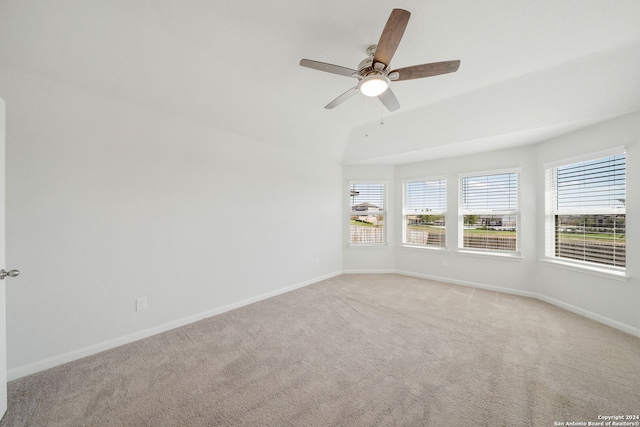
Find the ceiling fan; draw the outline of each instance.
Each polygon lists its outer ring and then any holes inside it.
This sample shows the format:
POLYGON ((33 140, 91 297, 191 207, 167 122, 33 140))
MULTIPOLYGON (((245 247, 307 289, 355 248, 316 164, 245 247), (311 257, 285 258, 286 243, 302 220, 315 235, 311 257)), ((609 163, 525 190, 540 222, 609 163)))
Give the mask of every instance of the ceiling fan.
POLYGON ((357 70, 317 61, 306 59, 300 61, 301 66, 358 79, 358 84, 342 94, 324 107, 330 110, 353 96, 358 92, 370 97, 377 97, 389 111, 395 111, 401 107, 394 93, 389 87, 391 81, 398 81, 416 79, 450 73, 457 71, 460 65, 460 61, 456 60, 424 64, 401 68, 393 70, 389 67, 391 60, 399 44, 409 20, 410 12, 402 9, 393 9, 385 26, 377 45, 370 46, 367 50, 368 57, 359 63, 357 70))

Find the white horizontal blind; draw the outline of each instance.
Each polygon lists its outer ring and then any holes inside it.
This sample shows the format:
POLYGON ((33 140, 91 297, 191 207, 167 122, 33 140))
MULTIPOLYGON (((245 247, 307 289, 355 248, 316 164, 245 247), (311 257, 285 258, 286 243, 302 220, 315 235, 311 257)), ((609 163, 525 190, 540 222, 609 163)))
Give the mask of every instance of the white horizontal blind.
POLYGON ((502 174, 466 177, 462 179, 463 211, 467 212, 492 214, 498 212, 507 212, 517 210, 517 173, 505 173, 502 174))
POLYGON ((618 268, 626 268, 626 153, 621 153, 586 161, 565 165, 547 170, 547 185, 551 195, 550 201, 552 205, 547 221, 553 234, 547 238, 554 244, 547 251, 549 255, 560 258, 618 268))
POLYGON ((446 207, 447 187, 445 179, 428 180, 405 182, 404 187, 404 224, 403 243, 411 245, 445 247, 446 243, 446 207))
POLYGON ((429 212, 442 213, 446 212, 446 179, 440 179, 438 180, 409 182, 405 183, 405 213, 417 214, 429 212))
POLYGON ((384 210, 385 200, 385 184, 352 183, 350 187, 350 191, 351 211, 362 210, 365 205, 375 209, 384 210))
POLYGON ((385 209, 386 201, 386 185, 379 183, 350 183, 350 244, 361 245, 382 244, 386 243, 386 236, 385 227, 386 213, 385 209))
POLYGON ((626 157, 624 153, 619 155, 558 167, 556 173, 556 212, 588 212, 616 213, 625 208, 626 198, 626 157))
POLYGON ((518 252, 518 246, 517 233, 519 216, 518 205, 518 173, 514 172, 464 177, 461 180, 462 232, 461 247, 479 250, 503 252, 518 252))

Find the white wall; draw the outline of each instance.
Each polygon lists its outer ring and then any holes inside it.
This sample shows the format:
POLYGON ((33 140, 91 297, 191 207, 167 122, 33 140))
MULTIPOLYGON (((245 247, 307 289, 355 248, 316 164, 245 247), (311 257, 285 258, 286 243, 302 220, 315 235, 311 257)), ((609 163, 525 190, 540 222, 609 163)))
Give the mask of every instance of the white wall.
POLYGON ((445 176, 447 180, 447 251, 407 248, 399 246, 396 256, 396 269, 403 272, 441 278, 478 286, 530 291, 533 285, 530 279, 530 273, 535 264, 536 243, 535 236, 535 220, 529 213, 534 209, 535 199, 535 171, 533 147, 526 147, 515 149, 498 151, 398 166, 396 172, 396 191, 398 195, 397 210, 402 211, 402 180, 445 176), (518 169, 520 173, 520 204, 521 208, 520 241, 521 258, 507 260, 500 258, 466 254, 456 252, 458 241, 458 175, 468 173, 483 173, 505 169, 518 169), (441 264, 446 259, 446 268, 441 264))
POLYGON ((5 99, 7 114, 6 149, 7 173, 7 264, 23 271, 7 290, 8 364, 10 378, 20 376, 268 295, 339 273, 341 269, 342 218, 341 165, 142 108, 115 101, 0 67, 0 95, 5 99), (148 310, 135 312, 135 298, 148 298, 148 310))
MULTIPOLYGON (((627 272, 631 277, 626 281, 615 280, 575 271, 556 268, 545 263, 540 263, 537 279, 537 292, 551 299, 570 305, 569 308, 628 331, 625 325, 635 328, 635 333, 640 335, 640 310, 638 306, 640 297, 640 200, 640 113, 629 115, 550 141, 537 145, 538 182, 542 182, 544 174, 543 164, 624 145, 627 152, 627 222, 626 226, 627 252, 627 272)), ((544 231, 544 193, 538 190, 537 198, 538 210, 536 211, 539 229, 544 231)), ((539 258, 544 256, 544 232, 538 232, 539 258)))
MULTIPOLYGON (((343 265, 344 271, 391 271, 539 298, 636 335, 640 335, 640 311, 637 306, 640 299, 640 256, 637 250, 640 246, 640 199, 634 196, 640 193, 640 115, 636 113, 617 118, 583 130, 536 145, 396 166, 393 172, 386 168, 364 167, 344 166, 344 181, 365 176, 373 180, 394 177, 389 196, 393 203, 391 213, 394 217, 389 247, 386 252, 355 248, 344 251, 343 265), (628 280, 622 281, 578 271, 556 268, 541 260, 544 256, 544 164, 623 145, 627 147, 627 248, 627 271, 630 276, 628 280), (520 167, 521 259, 510 259, 462 254, 457 249, 458 174, 482 172, 520 167), (448 180, 447 250, 404 248, 401 243, 402 180, 435 177, 446 176, 448 180), (393 263, 388 259, 393 253, 393 263)), ((348 229, 342 232, 348 237, 348 229)))

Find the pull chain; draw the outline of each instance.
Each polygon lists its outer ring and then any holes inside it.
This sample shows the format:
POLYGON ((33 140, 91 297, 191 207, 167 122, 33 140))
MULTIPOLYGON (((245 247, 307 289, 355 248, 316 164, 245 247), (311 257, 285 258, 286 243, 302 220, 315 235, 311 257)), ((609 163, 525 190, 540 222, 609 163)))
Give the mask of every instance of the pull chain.
MULTIPOLYGON (((368 137, 368 107, 369 97, 365 97, 365 133, 364 137, 368 137)), ((382 102, 380 104, 380 125, 384 125, 384 106, 382 102)))
POLYGON ((368 137, 368 101, 369 97, 365 97, 365 137, 368 137))

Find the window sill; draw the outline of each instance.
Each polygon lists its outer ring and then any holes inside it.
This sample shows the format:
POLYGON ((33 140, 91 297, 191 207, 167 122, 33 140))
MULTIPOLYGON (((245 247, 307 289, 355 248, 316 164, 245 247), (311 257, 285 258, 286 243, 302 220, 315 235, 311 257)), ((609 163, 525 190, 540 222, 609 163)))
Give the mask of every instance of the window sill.
POLYGON ((540 260, 547 265, 552 267, 570 270, 583 273, 621 281, 627 281, 631 276, 623 271, 616 271, 594 266, 577 264, 570 262, 563 261, 551 258, 544 258, 540 260))
POLYGON ((455 252, 465 256, 470 256, 487 258, 496 259, 501 259, 511 261, 521 261, 524 259, 519 252, 511 252, 507 253, 493 252, 475 251, 464 249, 460 249, 455 252))
POLYGON ((423 251, 421 250, 434 251, 447 251, 447 247, 437 246, 421 245, 417 245, 403 244, 402 247, 403 249, 414 250, 423 251))

